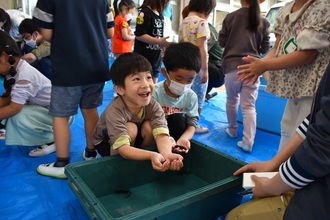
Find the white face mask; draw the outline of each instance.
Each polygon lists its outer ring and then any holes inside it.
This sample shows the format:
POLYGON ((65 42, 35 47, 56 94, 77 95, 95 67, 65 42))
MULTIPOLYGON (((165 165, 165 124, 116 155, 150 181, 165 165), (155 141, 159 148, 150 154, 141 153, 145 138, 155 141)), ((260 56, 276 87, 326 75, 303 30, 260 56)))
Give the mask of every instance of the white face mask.
POLYGON ((126 21, 130 21, 132 18, 133 17, 131 13, 127 13, 125 16, 126 21))
POLYGON ((169 85, 168 87, 171 92, 179 96, 183 95, 184 94, 188 91, 189 91, 192 85, 192 83, 190 84, 183 84, 176 82, 172 80, 170 78, 168 74, 167 74, 169 79, 170 79, 170 84, 169 85))
POLYGON ((25 40, 26 45, 30 46, 32 48, 36 48, 37 44, 36 42, 36 38, 34 41, 33 37, 33 35, 30 40, 25 40))

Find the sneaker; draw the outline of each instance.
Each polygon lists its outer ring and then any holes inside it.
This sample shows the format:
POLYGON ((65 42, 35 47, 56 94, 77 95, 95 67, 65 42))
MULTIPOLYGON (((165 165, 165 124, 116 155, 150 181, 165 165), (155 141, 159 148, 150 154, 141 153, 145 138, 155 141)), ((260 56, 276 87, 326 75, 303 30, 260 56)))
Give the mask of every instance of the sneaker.
POLYGON ((252 152, 252 147, 253 146, 249 147, 243 144, 243 141, 239 141, 238 143, 237 141, 237 146, 243 150, 244 151, 248 153, 252 152))
POLYGON ((38 166, 37 171, 39 174, 52 177, 59 178, 67 178, 64 172, 65 167, 54 167, 54 163, 49 163, 51 164, 42 164, 38 166))
POLYGON ((207 101, 214 97, 219 93, 215 92, 211 94, 206 94, 205 101, 207 101))
POLYGON ((208 133, 209 131, 209 129, 200 125, 197 125, 195 129, 195 133, 198 134, 208 133))
POLYGON ((237 134, 232 134, 230 133, 228 128, 227 127, 225 131, 226 133, 226 134, 232 138, 236 138, 237 136, 237 134))
POLYGON ((91 153, 89 153, 85 150, 84 149, 83 156, 84 160, 87 161, 95 159, 97 155, 97 153, 95 150, 95 155, 91 155, 91 153))
POLYGON ((47 155, 56 151, 56 148, 54 143, 49 145, 46 144, 38 147, 34 149, 29 152, 29 156, 34 157, 38 157, 42 156, 47 155))

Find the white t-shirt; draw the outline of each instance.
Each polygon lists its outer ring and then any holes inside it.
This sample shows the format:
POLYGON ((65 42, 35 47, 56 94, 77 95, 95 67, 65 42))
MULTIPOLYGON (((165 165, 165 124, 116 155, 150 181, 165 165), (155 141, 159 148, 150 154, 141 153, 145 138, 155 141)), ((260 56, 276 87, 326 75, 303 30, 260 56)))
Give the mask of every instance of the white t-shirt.
MULTIPOLYGON (((20 104, 33 104, 42 106, 48 108, 50 104, 51 86, 51 81, 47 78, 37 70, 25 61, 20 59, 16 69, 17 73, 14 77, 16 82, 12 87, 11 96, 11 101, 20 104), (29 83, 20 83, 20 81, 24 81, 29 83)), ((10 78, 10 75, 6 75, 7 79, 10 78)))
POLYGON ((15 41, 20 41, 22 40, 22 36, 19 32, 18 28, 20 24, 24 19, 28 18, 32 18, 30 15, 26 14, 21 11, 13 9, 9 9, 5 11, 8 13, 11 21, 11 27, 9 32, 10 36, 12 36, 15 41))

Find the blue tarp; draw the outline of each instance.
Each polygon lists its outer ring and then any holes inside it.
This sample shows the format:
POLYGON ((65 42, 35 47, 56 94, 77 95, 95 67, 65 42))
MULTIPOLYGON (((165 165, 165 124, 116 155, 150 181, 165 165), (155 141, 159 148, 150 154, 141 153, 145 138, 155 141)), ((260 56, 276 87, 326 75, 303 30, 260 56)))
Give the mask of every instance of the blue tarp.
MULTIPOLYGON (((0 141, 0 168, 1 172, 0 181, 0 219, 77 219, 82 220, 87 218, 78 200, 70 188, 66 179, 57 179, 50 177, 41 176, 36 171, 37 166, 42 163, 47 163, 54 162, 56 157, 56 153, 38 158, 33 158, 28 156, 28 152, 36 147, 12 146, 6 146, 4 141, 0 141)), ((194 139, 218 150, 231 155, 241 160, 248 162, 270 159, 276 154, 280 136, 259 130, 257 132, 253 152, 249 154, 245 153, 236 146, 236 142, 242 139, 242 125, 240 124, 238 137, 234 139, 228 137, 225 133, 227 122, 225 111, 225 92, 221 91, 217 91, 218 95, 205 103, 200 120, 200 124, 209 128, 210 132, 206 134, 195 134, 194 139)), ((75 121, 71 127, 72 137, 70 149, 72 163, 83 160, 82 153, 85 147, 85 141, 82 115, 80 113, 75 117, 75 121)), ((114 91, 112 83, 108 82, 104 89, 104 99, 103 106, 99 108, 99 112, 102 112, 106 105, 112 100, 114 91)))

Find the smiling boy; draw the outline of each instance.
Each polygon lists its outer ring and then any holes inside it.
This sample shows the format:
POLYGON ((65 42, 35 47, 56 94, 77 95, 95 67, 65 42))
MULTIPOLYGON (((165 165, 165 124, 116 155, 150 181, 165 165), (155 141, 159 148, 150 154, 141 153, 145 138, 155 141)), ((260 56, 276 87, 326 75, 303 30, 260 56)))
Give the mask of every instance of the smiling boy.
POLYGON ((116 91, 118 95, 106 108, 101 115, 99 120, 93 133, 92 139, 96 149, 101 156, 106 156, 113 155, 118 153, 126 159, 137 160, 150 160, 154 169, 163 172, 169 169, 174 170, 180 170, 183 166, 183 158, 181 155, 172 153, 172 144, 163 110, 157 101, 152 98, 154 90, 154 84, 152 78, 152 68, 148 60, 142 56, 136 53, 126 53, 121 55, 116 59, 111 68, 110 73, 116 91), (143 149, 144 148, 150 146, 156 145, 159 152, 155 152, 143 149))

